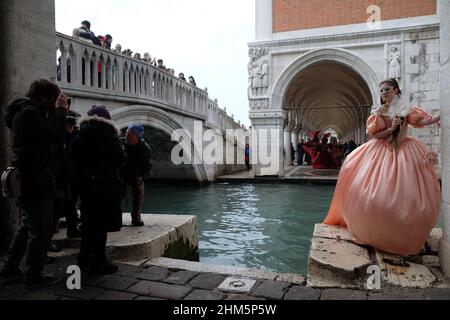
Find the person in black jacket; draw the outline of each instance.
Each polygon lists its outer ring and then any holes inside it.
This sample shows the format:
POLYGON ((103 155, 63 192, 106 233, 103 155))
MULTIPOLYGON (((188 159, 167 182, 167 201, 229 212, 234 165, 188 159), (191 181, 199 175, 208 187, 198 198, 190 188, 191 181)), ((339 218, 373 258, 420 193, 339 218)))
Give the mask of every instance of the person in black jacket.
POLYGON ((31 287, 40 287, 56 283, 60 279, 44 275, 43 271, 48 247, 52 234, 53 220, 53 197, 55 193, 55 183, 50 168, 52 144, 59 143, 64 140, 65 124, 67 109, 67 98, 61 91, 57 85, 46 80, 38 80, 32 83, 25 98, 19 98, 5 108, 4 117, 6 125, 12 132, 12 165, 19 168, 21 177, 21 186, 22 192, 17 204, 21 211, 21 221, 17 229, 9 249, 6 261, 0 273, 1 277, 18 277, 22 275, 19 264, 28 248, 24 281, 25 285, 31 287))
POLYGON ((131 215, 133 226, 143 226, 144 224, 141 217, 144 201, 145 181, 149 176, 151 168, 150 157, 151 159, 151 149, 144 139, 144 127, 141 125, 135 124, 128 127, 125 137, 121 139, 121 142, 127 155, 127 163, 122 169, 122 175, 127 184, 131 186, 131 188, 133 199, 133 206, 131 215))
POLYGON ((126 156, 119 139, 119 130, 111 119, 110 114, 104 106, 93 106, 88 113, 89 117, 80 121, 80 131, 72 143, 70 155, 79 178, 78 182, 81 202, 81 227, 82 237, 81 246, 78 258, 78 264, 82 270, 89 270, 91 274, 111 274, 117 271, 118 267, 107 261, 105 253, 107 238, 107 232, 119 232, 122 226, 121 194, 123 187, 118 170, 126 161, 126 156))
POLYGON ((57 190, 57 194, 54 201, 54 210, 55 214, 54 218, 55 232, 56 232, 60 218, 65 217, 67 225, 67 238, 77 238, 81 237, 81 233, 79 229, 79 219, 76 207, 78 196, 77 190, 72 182, 72 172, 69 159, 69 152, 72 142, 76 136, 78 131, 77 122, 80 116, 78 113, 69 110, 66 119, 66 133, 65 138, 62 144, 57 144, 53 145, 53 156, 51 170, 55 178, 57 190))

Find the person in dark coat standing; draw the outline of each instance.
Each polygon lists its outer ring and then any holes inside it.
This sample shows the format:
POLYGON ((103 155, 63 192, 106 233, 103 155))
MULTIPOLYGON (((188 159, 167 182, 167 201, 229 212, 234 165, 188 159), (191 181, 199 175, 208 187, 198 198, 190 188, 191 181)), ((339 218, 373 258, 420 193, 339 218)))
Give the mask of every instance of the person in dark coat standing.
POLYGON ((144 202, 145 188, 145 180, 149 178, 151 167, 150 159, 151 157, 151 149, 144 139, 144 127, 141 125, 135 124, 128 127, 125 137, 120 140, 125 150, 127 157, 127 163, 122 169, 122 175, 126 183, 131 186, 132 195, 133 199, 131 216, 133 226, 143 226, 144 223, 141 217, 144 202))
POLYGON ((244 151, 244 159, 247 170, 248 171, 250 171, 251 167, 250 162, 250 148, 249 144, 246 144, 244 151))
POLYGON ((304 161, 304 156, 305 152, 303 148, 303 147, 305 144, 304 140, 302 139, 301 139, 298 144, 297 147, 297 153, 298 159, 297 164, 298 166, 302 166, 304 161))
POLYGON ((51 145, 63 141, 65 134, 65 125, 67 109, 67 98, 55 84, 46 80, 38 80, 32 83, 25 98, 19 98, 6 107, 4 113, 5 124, 12 132, 12 165, 19 168, 21 180, 21 195, 17 202, 21 212, 21 220, 10 246, 5 263, 0 273, 1 277, 9 278, 22 276, 22 271, 18 268, 23 256, 27 253, 24 282, 27 287, 40 287, 53 284, 59 281, 57 278, 42 274, 53 229, 53 197, 56 193, 54 178, 50 171, 51 153, 51 145))
POLYGON ((67 238, 77 238, 81 237, 81 233, 79 229, 79 219, 76 207, 78 196, 76 188, 73 187, 72 180, 69 153, 70 146, 78 131, 77 124, 78 118, 81 116, 77 113, 69 110, 66 119, 66 135, 63 144, 54 144, 52 147, 53 152, 51 170, 55 178, 57 191, 57 194, 54 200, 54 228, 56 233, 57 231, 60 218, 65 217, 67 225, 67 238))
POLYGON ((88 270, 92 274, 111 274, 117 272, 118 267, 107 261, 105 251, 107 240, 107 233, 120 231, 122 224, 121 193, 123 187, 119 173, 119 168, 126 163, 126 156, 119 139, 119 130, 111 120, 111 116, 104 106, 93 106, 88 113, 89 117, 80 121, 80 131, 73 141, 71 149, 71 158, 79 178, 79 187, 81 203, 80 207, 81 215, 81 226, 82 238, 80 252, 78 258, 78 264, 82 270, 88 270))

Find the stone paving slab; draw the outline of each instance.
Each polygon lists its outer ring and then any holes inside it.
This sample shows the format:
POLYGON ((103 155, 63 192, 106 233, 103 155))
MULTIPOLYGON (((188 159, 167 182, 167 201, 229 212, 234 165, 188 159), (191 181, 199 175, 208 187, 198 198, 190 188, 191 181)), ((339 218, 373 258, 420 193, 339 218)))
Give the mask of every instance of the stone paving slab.
POLYGON ((129 288, 135 284, 139 282, 139 280, 134 278, 123 277, 119 276, 108 276, 102 281, 98 284, 98 287, 106 289, 114 290, 119 291, 123 291, 129 288))
POLYGON ((187 283, 194 278, 199 275, 197 272, 187 271, 179 271, 172 274, 164 280, 164 282, 172 284, 183 285, 187 283))
POLYGON ((260 297, 272 300, 281 300, 287 291, 291 284, 287 282, 276 281, 264 280, 258 285, 254 289, 251 294, 254 296, 260 297))
POLYGON ((82 300, 91 300, 98 296, 106 291, 106 290, 100 288, 94 287, 83 287, 82 290, 70 290, 66 288, 62 287, 59 288, 53 292, 55 295, 82 300))
POLYGON ((277 281, 282 281, 289 282, 295 284, 301 285, 305 284, 306 280, 307 279, 303 276, 294 274, 285 273, 287 274, 282 274, 278 275, 275 279, 277 281))
POLYGON ((402 287, 421 288, 429 288, 437 279, 427 267, 423 265, 410 262, 407 262, 410 266, 403 266, 393 265, 386 262, 386 258, 395 261, 400 257, 379 251, 377 251, 376 254, 377 264, 381 267, 382 273, 382 279, 389 284, 402 287))
POLYGON ((211 290, 218 287, 226 278, 225 276, 219 274, 207 273, 203 273, 205 274, 200 274, 189 282, 188 285, 198 289, 211 290))
POLYGON ((424 300, 424 294, 423 290, 407 288, 394 288, 390 287, 381 291, 374 291, 368 293, 368 300, 424 300))
POLYGON ((426 299, 429 300, 450 300, 450 289, 446 289, 428 288, 430 289, 425 289, 423 293, 426 299))
POLYGON ((252 295, 235 294, 231 294, 225 299, 228 300, 235 300, 233 301, 242 300, 265 300, 267 299, 251 296, 252 295))
POLYGON ((137 278, 142 280, 157 281, 163 280, 168 277, 170 273, 168 270, 160 267, 149 267, 149 268, 136 275, 137 278))
POLYGON ((313 238, 311 242, 310 259, 310 263, 316 263, 321 267, 336 271, 342 274, 348 274, 351 278, 360 271, 363 271, 360 273, 365 273, 366 269, 372 262, 368 250, 362 247, 348 242, 343 242, 333 239, 313 238))
POLYGON ((168 299, 157 298, 145 296, 139 296, 134 300, 154 300, 163 301, 168 299))
POLYGON ((319 300, 319 299, 321 295, 321 290, 319 289, 312 288, 300 286, 293 286, 293 287, 289 289, 284 298, 284 300, 319 300))
POLYGON ((13 299, 29 301, 45 301, 60 300, 61 298, 60 296, 53 294, 42 292, 37 291, 33 291, 22 295, 17 296, 13 299))
POLYGON ((146 281, 141 281, 127 290, 127 292, 133 293, 138 295, 155 297, 158 298, 163 298, 173 300, 180 300, 187 296, 193 289, 192 287, 173 285, 158 282, 146 281))
POLYGON ((367 292, 365 291, 354 290, 334 289, 326 289, 322 292, 320 300, 367 300, 367 292))
POLYGON ((184 300, 222 300, 227 296, 221 293, 208 290, 205 290, 195 289, 185 297, 184 300))
POLYGON ((108 276, 106 275, 98 275, 92 276, 94 275, 89 275, 83 274, 82 279, 83 286, 96 286, 105 280, 108 276))
POLYGON ((94 300, 133 300, 137 298, 138 297, 137 295, 125 292, 108 290, 95 297, 94 300))

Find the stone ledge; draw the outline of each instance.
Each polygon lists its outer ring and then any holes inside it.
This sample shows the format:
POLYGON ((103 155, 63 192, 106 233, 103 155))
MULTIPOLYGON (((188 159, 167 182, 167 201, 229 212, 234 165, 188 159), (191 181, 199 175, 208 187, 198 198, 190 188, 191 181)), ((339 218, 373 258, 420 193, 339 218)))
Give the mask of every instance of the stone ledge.
POLYGON ((317 224, 314 230, 308 263, 307 283, 309 287, 324 288, 368 289, 367 281, 372 275, 367 268, 372 265, 381 269, 381 286, 389 285, 394 287, 413 288, 448 288, 450 284, 450 279, 446 277, 440 268, 439 260, 436 254, 438 250, 438 245, 442 235, 442 229, 433 229, 421 255, 402 258, 401 257, 378 251, 371 247, 355 242, 347 229, 340 227, 317 224), (406 261, 407 265, 403 266, 395 265, 395 261, 406 261))
POLYGON ((397 256, 383 252, 376 251, 376 258, 378 266, 380 266, 382 273, 382 280, 390 285, 411 288, 430 288, 437 279, 425 265, 413 263, 408 261, 405 262, 410 266, 402 266, 392 265, 385 262, 385 259, 389 259, 394 260, 399 258, 397 256))
MULTIPOLYGON (((111 233, 108 234, 108 240, 106 250, 108 256, 115 261, 137 266, 142 265, 150 259, 167 255, 171 257, 183 259, 191 257, 198 250, 197 219, 195 216, 185 215, 143 214, 142 218, 145 224, 143 227, 135 227, 131 225, 131 216, 128 212, 123 215, 123 226, 121 232, 111 233)), ((52 239, 58 243, 60 243, 66 248, 72 248, 57 254, 51 254, 58 257, 74 255, 74 248, 80 247, 80 239, 66 239, 65 229, 61 229, 52 239)))

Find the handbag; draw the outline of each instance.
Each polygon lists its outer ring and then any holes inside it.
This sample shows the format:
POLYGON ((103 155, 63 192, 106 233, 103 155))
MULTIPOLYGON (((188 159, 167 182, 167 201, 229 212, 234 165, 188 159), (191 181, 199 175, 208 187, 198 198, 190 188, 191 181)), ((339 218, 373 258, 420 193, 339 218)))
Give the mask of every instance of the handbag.
POLYGON ((20 172, 19 168, 15 167, 9 167, 4 170, 1 176, 1 183, 2 195, 4 198, 15 199, 19 198, 21 195, 21 179, 20 172))

